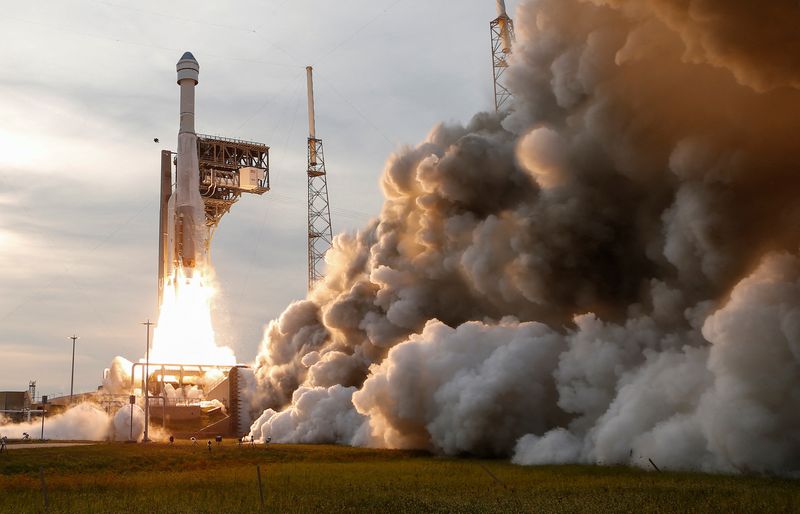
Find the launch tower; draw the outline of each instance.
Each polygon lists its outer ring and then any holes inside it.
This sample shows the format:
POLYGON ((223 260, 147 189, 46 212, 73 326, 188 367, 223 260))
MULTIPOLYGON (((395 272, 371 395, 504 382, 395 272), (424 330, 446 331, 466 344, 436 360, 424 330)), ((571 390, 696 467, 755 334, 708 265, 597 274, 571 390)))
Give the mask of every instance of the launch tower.
POLYGON ((511 52, 512 43, 515 40, 513 22, 507 13, 504 0, 496 0, 498 17, 490 22, 490 26, 493 72, 495 107, 499 113, 511 98, 511 93, 506 86, 503 77, 508 66, 507 59, 511 52))
POLYGON ((212 236, 220 220, 240 198, 242 193, 248 193, 260 195, 269 190, 269 147, 260 143, 198 134, 198 149, 200 180, 200 189, 204 204, 206 217, 205 223, 212 236))
POLYGON ((324 255, 332 245, 332 229, 327 184, 327 177, 324 159, 322 139, 316 138, 313 84, 313 67, 307 66, 307 73, 309 134, 308 141, 308 165, 307 169, 308 187, 308 287, 310 291, 323 276, 324 255))

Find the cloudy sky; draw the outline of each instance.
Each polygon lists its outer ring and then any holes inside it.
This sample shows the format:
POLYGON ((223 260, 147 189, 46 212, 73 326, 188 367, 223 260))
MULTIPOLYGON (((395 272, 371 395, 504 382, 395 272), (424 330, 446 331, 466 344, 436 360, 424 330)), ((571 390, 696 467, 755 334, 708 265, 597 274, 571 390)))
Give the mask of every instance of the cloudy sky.
POLYGON ((463 121, 492 106, 488 22, 495 14, 493 0, 281 0, 218 2, 205 1, 37 0, 26 2, 0 0, 0 255, 0 390, 24 390, 29 379, 37 380, 43 393, 69 392, 70 334, 79 335, 76 363, 76 390, 93 390, 115 354, 138 359, 144 352, 145 328, 138 323, 156 316, 157 199, 160 149, 176 147, 178 115, 175 63, 184 50, 192 50, 201 67, 197 98, 197 132, 260 141, 271 146, 271 191, 262 197, 243 198, 223 220, 212 244, 212 256, 221 287, 215 311, 218 339, 233 347, 240 361, 249 362, 255 355, 264 325, 293 300, 303 297, 306 286, 306 238, 305 159, 307 130, 304 67, 315 66, 318 134, 325 144, 334 231, 354 230, 375 215, 381 206, 379 179, 386 156, 402 145, 417 144, 437 121, 463 121))

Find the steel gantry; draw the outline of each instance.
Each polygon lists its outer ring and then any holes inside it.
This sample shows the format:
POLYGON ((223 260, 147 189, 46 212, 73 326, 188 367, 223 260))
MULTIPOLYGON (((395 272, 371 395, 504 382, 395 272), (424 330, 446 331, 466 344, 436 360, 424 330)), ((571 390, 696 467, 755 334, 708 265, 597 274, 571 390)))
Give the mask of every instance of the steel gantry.
POLYGON ((508 67, 508 57, 511 53, 512 45, 515 39, 513 21, 506 12, 504 0, 497 0, 497 7, 498 17, 490 22, 490 26, 493 72, 494 94, 496 111, 501 111, 511 99, 512 95, 505 82, 504 75, 508 67))
POLYGON ((331 248, 333 239, 327 183, 327 174, 325 165, 322 140, 316 137, 315 122, 312 67, 308 66, 307 73, 309 128, 307 173, 308 185, 308 289, 310 290, 324 277, 324 257, 327 251, 331 248))
POLYGON ((244 193, 261 195, 269 190, 269 146, 259 143, 228 138, 198 134, 197 138, 201 193, 205 206, 206 224, 211 234, 221 219, 244 193))

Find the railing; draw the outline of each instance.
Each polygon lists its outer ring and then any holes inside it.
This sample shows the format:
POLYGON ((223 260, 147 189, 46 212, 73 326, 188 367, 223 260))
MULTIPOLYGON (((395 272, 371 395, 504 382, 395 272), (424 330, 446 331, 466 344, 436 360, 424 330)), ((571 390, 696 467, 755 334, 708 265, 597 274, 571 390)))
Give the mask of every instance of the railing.
POLYGON ((164 398, 160 396, 150 396, 149 401, 151 409, 155 407, 159 407, 168 406, 166 407, 180 406, 184 407, 189 406, 198 405, 207 400, 196 398, 164 398))
POLYGON ((197 134, 198 139, 211 140, 215 140, 238 144, 243 144, 255 146, 265 148, 270 148, 268 146, 262 143, 220 136, 200 134, 197 134))

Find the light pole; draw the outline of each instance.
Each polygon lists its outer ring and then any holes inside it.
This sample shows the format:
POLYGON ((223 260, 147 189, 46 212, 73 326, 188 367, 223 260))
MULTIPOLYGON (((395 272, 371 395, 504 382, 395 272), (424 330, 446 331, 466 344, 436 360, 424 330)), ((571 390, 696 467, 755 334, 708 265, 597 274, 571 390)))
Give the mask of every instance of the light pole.
POLYGON ((150 337, 150 328, 153 324, 148 317, 147 321, 141 324, 146 326, 146 354, 145 371, 144 386, 145 408, 145 418, 143 442, 149 442, 148 434, 149 422, 149 393, 148 389, 149 369, 149 359, 150 337))
POLYGON ((133 407, 136 401, 136 399, 135 395, 131 394, 129 397, 130 409, 130 426, 129 441, 133 441, 132 433, 133 421, 133 407))
POLYGON ((42 406, 42 414, 41 435, 41 439, 43 442, 44 438, 44 427, 46 411, 46 406, 48 401, 48 397, 47 395, 43 395, 41 400, 42 406))
POLYGON ((74 403, 73 402, 73 396, 74 374, 75 348, 76 340, 80 338, 75 335, 69 337, 72 341, 72 361, 71 374, 70 397, 70 404, 74 403))

